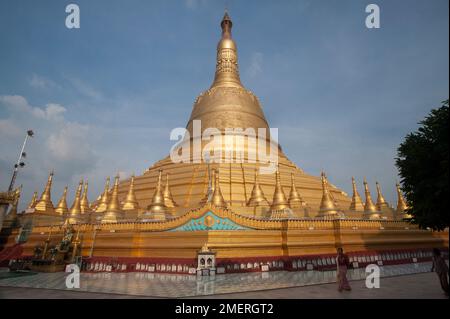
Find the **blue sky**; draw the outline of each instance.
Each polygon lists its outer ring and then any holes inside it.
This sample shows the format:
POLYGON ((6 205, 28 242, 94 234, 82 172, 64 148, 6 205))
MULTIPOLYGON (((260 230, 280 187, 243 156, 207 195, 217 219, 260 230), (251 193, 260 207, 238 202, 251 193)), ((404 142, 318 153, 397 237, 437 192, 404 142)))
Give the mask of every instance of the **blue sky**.
POLYGON ((125 176, 134 172, 138 175, 157 160, 167 155, 172 144, 168 137, 172 128, 185 126, 197 95, 209 87, 214 75, 216 45, 221 33, 219 25, 226 4, 233 21, 233 36, 237 43, 242 83, 259 97, 270 126, 279 128, 279 140, 287 156, 308 173, 318 175, 323 168, 332 183, 351 193, 350 177, 355 175, 362 193, 362 177, 366 176, 374 192, 376 179, 381 183, 386 199, 392 202, 395 198, 394 186, 397 175, 395 164, 396 148, 408 132, 416 129, 419 121, 449 95, 448 0, 394 1, 325 0, 319 1, 219 1, 197 0, 163 1, 74 1, 81 9, 81 29, 65 28, 65 7, 70 1, 0 1, 0 189, 7 189, 13 164, 16 160, 26 129, 31 128, 36 132, 27 149, 27 166, 20 173, 17 183, 24 185, 23 208, 34 190, 41 192, 49 170, 55 169, 54 203, 59 199, 64 185, 68 184, 72 194, 80 177, 89 178, 91 201, 99 194, 106 176, 120 172, 125 176), (365 28, 365 6, 374 2, 381 7, 381 29, 365 28))

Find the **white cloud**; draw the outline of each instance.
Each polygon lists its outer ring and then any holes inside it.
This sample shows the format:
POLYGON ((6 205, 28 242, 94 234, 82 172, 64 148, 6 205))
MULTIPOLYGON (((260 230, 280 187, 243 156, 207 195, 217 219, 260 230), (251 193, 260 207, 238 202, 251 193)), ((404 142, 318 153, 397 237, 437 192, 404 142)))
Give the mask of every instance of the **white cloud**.
POLYGON ((7 107, 13 110, 14 111, 28 111, 30 110, 30 106, 28 104, 27 100, 23 97, 19 95, 4 95, 0 96, 0 103, 4 104, 7 107))
POLYGON ((34 116, 38 118, 47 120, 52 121, 61 121, 63 120, 63 116, 62 114, 67 110, 62 106, 58 104, 50 103, 48 104, 47 104, 45 108, 34 107, 31 109, 34 116))
POLYGON ((63 114, 66 110, 64 107, 58 104, 52 103, 50 103, 46 105, 45 114, 45 118, 49 120, 63 120, 63 114))
POLYGON ((6 136, 11 137, 20 135, 22 133, 19 127, 17 127, 13 121, 9 119, 0 119, 0 135, 2 136, 6 136))
POLYGON ((47 89, 55 87, 58 87, 58 85, 54 82, 42 76, 35 74, 33 74, 29 81, 30 86, 31 86, 38 89, 47 89))
POLYGON ((0 95, 0 108, 4 108, 7 117, 0 119, 0 144, 5 151, 0 153, 0 171, 2 175, 0 188, 6 187, 5 183, 9 180, 9 172, 16 159, 27 130, 32 128, 35 133, 34 137, 28 143, 26 149, 27 156, 25 160, 26 166, 20 172, 17 184, 23 183, 24 187, 21 208, 26 204, 34 190, 40 191, 46 180, 46 176, 50 170, 55 170, 54 196, 53 200, 56 200, 65 185, 74 186, 81 176, 88 177, 97 164, 98 158, 92 145, 94 136, 89 125, 67 120, 64 116, 66 109, 62 104, 50 103, 39 107, 31 105, 24 96, 16 95, 0 95))
MULTIPOLYGON (((23 183, 23 195, 19 208, 23 209, 31 197, 33 191, 42 192, 49 171, 53 169, 55 173, 52 191, 52 199, 54 203, 58 200, 65 185, 69 185, 68 202, 72 201, 78 181, 83 178, 89 180, 89 200, 94 200, 102 190, 106 176, 114 177, 118 172, 121 180, 129 177, 131 173, 141 174, 151 163, 166 155, 165 150, 169 150, 168 134, 171 130, 165 131, 158 127, 138 126, 104 126, 100 123, 91 124, 80 120, 68 120, 66 113, 69 108, 63 105, 55 103, 47 103, 36 106, 21 95, 0 95, 0 143, 2 152, 0 152, 0 189, 4 189, 9 181, 11 168, 17 160, 17 156, 27 129, 33 129, 35 136, 29 140, 26 149, 27 156, 25 160, 26 166, 20 171, 16 185, 23 183)), ((122 116, 128 115, 130 109, 126 108, 118 111, 122 116)), ((99 104, 111 103, 104 98, 99 104)), ((107 114, 99 110, 100 115, 103 119, 107 114)), ((127 98, 130 104, 136 105, 143 102, 132 102, 127 98)))
POLYGON ((263 65, 263 54, 260 52, 255 52, 254 54, 253 52, 251 59, 250 64, 247 70, 249 77, 255 77, 259 75, 263 72, 262 63, 263 65))
POLYGON ((127 178, 131 175, 127 172, 123 171, 118 171, 117 173, 119 176, 120 180, 122 180, 127 178))
POLYGON ((89 128, 87 125, 83 125, 76 123, 67 122, 65 126, 55 133, 50 135, 47 140, 47 146, 52 155, 57 159, 65 161, 74 160, 86 160, 92 157, 92 151, 88 142, 89 132, 89 128))
POLYGON ((31 106, 28 102, 23 96, 17 95, 2 95, 0 98, 0 102, 13 112, 17 113, 30 114, 37 118, 52 121, 60 121, 63 119, 62 114, 67 110, 59 104, 54 103, 50 103, 45 106, 45 108, 35 107, 31 106))
POLYGON ((103 97, 102 93, 78 78, 74 78, 70 77, 68 79, 69 81, 74 87, 78 92, 85 96, 93 99, 98 100, 102 99, 103 97))

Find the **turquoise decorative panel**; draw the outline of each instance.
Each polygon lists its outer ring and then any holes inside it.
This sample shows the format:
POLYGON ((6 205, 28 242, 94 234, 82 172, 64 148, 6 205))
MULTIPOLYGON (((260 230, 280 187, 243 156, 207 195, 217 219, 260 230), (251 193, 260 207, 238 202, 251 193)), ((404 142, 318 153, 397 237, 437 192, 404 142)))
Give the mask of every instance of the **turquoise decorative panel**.
POLYGON ((169 231, 188 231, 221 230, 247 230, 251 228, 244 227, 237 224, 227 218, 221 218, 214 214, 210 211, 209 211, 198 219, 192 219, 183 225, 169 231))

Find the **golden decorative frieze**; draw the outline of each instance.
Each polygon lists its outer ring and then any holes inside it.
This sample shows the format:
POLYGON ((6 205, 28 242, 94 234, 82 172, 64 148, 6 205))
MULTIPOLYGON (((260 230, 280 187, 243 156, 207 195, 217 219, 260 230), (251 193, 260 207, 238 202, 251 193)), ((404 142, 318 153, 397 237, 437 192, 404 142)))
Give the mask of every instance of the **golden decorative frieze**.
MULTIPOLYGON (((114 223, 100 224, 85 223, 72 225, 76 229, 80 228, 86 231, 93 231, 96 227, 98 231, 136 231, 141 232, 150 231, 163 232, 175 229, 185 224, 194 219, 198 219, 209 212, 223 219, 228 219, 240 226, 256 230, 284 230, 288 229, 297 230, 332 230, 336 229, 357 230, 395 230, 418 229, 417 226, 404 221, 382 220, 350 219, 334 220, 293 218, 281 220, 273 219, 255 218, 238 214, 229 209, 213 207, 210 203, 200 208, 189 211, 182 216, 162 221, 126 221, 114 223)), ((50 227, 59 227, 58 226, 37 226, 33 228, 33 233, 45 233, 49 231, 50 227)))

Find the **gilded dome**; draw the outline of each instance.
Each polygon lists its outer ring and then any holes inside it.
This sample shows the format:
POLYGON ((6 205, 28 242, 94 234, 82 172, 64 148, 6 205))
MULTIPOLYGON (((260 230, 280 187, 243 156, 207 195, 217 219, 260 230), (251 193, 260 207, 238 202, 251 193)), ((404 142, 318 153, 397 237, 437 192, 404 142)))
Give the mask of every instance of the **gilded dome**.
POLYGON ((217 128, 222 131, 228 128, 254 128, 256 133, 258 128, 263 128, 268 129, 268 124, 265 118, 264 114, 257 97, 243 87, 228 87, 223 86, 219 87, 213 87, 199 96, 194 104, 190 119, 187 125, 188 131, 192 132, 192 120, 201 120, 202 129, 210 128, 217 128))

